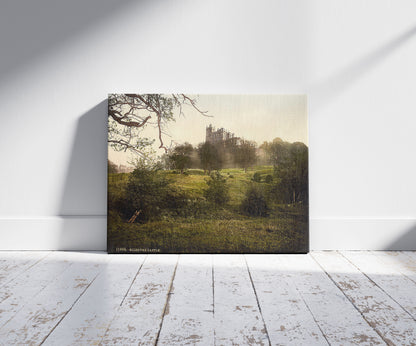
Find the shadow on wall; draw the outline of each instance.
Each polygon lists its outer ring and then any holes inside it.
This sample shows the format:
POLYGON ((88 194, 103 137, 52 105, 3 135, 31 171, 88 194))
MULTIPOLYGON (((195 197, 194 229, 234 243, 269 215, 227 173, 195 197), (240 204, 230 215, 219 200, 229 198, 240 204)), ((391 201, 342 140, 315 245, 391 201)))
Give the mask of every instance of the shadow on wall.
POLYGON ((0 41, 3 47, 9 47, 2 50, 0 69, 0 81, 8 75, 13 75, 16 70, 20 70, 26 64, 33 64, 34 60, 44 57, 58 46, 64 45, 72 38, 81 35, 90 28, 108 19, 134 1, 130 0, 117 1, 109 0, 91 0, 87 2, 79 0, 66 1, 44 0, 30 1, 18 0, 2 2, 2 9, 0 13, 0 41))
POLYGON ((63 223, 57 245, 59 249, 80 250, 106 250, 106 241, 107 165, 107 100, 104 100, 80 117, 78 122, 64 186, 58 214, 62 217, 63 223))
POLYGON ((398 238, 384 248, 383 250, 395 250, 412 251, 416 250, 416 224, 412 226, 404 232, 403 231, 403 235, 398 238))
MULTIPOLYGON (((353 61, 324 80, 311 84, 308 89, 308 98, 310 119, 319 115, 319 111, 359 81, 359 79, 376 67, 405 44, 416 37, 416 25, 411 27, 374 50, 358 59, 353 61)), ((416 225, 413 225, 395 240, 380 250, 416 250, 416 225)))
POLYGON ((364 75, 368 73, 392 54, 404 44, 414 37, 416 33, 416 26, 412 27, 368 54, 349 64, 344 68, 338 71, 324 80, 308 87, 311 103, 314 112, 317 111, 337 97, 354 84, 364 75))
POLYGON ((60 208, 58 212, 62 216, 74 215, 78 216, 83 215, 106 215, 106 191, 107 169, 107 100, 104 100, 80 117, 78 123, 64 186, 60 208))

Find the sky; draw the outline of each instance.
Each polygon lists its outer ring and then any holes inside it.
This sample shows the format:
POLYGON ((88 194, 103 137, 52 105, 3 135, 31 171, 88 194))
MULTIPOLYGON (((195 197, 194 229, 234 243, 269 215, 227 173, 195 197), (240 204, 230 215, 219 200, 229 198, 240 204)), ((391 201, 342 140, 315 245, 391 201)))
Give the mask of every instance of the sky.
MULTIPOLYGON (((207 116, 203 116, 190 106, 184 107, 182 116, 177 113, 175 122, 169 122, 165 127, 164 143, 168 146, 172 144, 178 144, 186 142, 196 145, 205 141, 206 128, 210 123, 217 129, 222 127, 239 137, 254 141, 259 145, 266 141, 271 141, 277 137, 289 142, 302 142, 308 145, 307 95, 189 95, 197 100, 197 105, 200 110, 207 111, 207 116)), ((116 152, 109 148, 109 159, 115 163, 127 165, 134 157, 132 153, 116 152)), ((157 127, 150 125, 143 132, 143 136, 158 139, 157 127)), ((162 155, 165 151, 158 148, 160 142, 156 141, 154 147, 158 155, 162 155)))

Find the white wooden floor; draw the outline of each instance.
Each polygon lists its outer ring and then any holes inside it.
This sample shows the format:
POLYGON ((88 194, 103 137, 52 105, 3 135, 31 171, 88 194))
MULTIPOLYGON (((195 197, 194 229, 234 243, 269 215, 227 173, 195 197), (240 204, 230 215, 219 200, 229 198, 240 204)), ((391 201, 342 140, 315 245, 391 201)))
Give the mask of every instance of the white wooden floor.
POLYGON ((416 344, 416 252, 315 252, 305 255, 109 255, 102 253, 58 252, 0 252, 0 345, 28 344, 61 345, 133 344, 150 345, 182 345, 186 344, 217 345, 311 345, 386 344, 407 345, 416 344))

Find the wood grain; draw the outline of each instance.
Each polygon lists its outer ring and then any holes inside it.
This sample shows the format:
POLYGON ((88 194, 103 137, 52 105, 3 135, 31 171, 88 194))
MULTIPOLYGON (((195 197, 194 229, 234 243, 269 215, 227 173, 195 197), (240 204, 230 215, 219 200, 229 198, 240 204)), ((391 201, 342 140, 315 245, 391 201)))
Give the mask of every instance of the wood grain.
POLYGON ((386 343, 391 345, 404 344, 412 344, 416 343, 416 324, 412 317, 405 311, 378 286, 374 282, 370 280, 342 255, 336 252, 317 252, 312 255, 322 266, 334 281, 334 282, 350 300, 353 305, 362 315, 368 323, 373 327, 386 343))
POLYGON ((114 318, 138 271, 146 256, 140 255, 119 256, 117 255, 108 255, 108 262, 103 267, 100 273, 84 293, 78 300, 71 310, 46 339, 44 345, 75 345, 98 344, 103 337, 113 318, 114 318))
POLYGON ((329 344, 335 344, 339 345, 350 344, 358 344, 371 345, 384 344, 384 342, 374 330, 351 303, 351 302, 340 290, 316 262, 312 259, 310 255, 284 255, 277 256, 277 260, 282 262, 283 268, 287 271, 323 333, 329 344))
POLYGON ((158 340, 158 344, 163 345, 214 345, 214 317, 213 294, 212 255, 181 255, 178 264, 175 277, 166 310, 163 318, 163 322, 160 334, 158 340))
POLYGON ((128 345, 133 344, 150 345, 155 343, 158 337, 163 317, 166 312, 165 308, 167 303, 169 293, 171 289, 177 263, 178 259, 178 255, 149 255, 143 265, 137 277, 114 318, 101 341, 102 344, 107 344, 128 345))
POLYGON ((287 271, 284 267, 277 259, 275 255, 245 255, 260 305, 262 314, 266 324, 269 337, 272 345, 320 345, 327 344, 326 340, 314 319, 314 318, 305 302, 293 283, 287 271))
POLYGON ((0 345, 97 345, 101 344, 178 345, 277 345, 416 344, 416 254, 412 252, 394 252, 352 251, 330 252, 325 251, 302 255, 110 255, 103 253, 50 252, 0 252, 0 345))
POLYGON ((252 285, 246 263, 242 255, 216 255, 214 258, 214 308, 215 330, 215 345, 269 345, 270 343, 265 326, 252 285))

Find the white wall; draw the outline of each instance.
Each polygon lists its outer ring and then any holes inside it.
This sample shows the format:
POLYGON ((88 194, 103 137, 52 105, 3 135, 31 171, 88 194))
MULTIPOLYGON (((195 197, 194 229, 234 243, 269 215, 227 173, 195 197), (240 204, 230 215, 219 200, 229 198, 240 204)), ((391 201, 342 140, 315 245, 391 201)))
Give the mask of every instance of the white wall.
POLYGON ((416 59, 416 3, 412 0, 327 1, 295 0, 209 0, 146 1, 126 0, 57 1, 53 0, 2 0, 0 16, 0 115, 1 119, 0 244, 1 249, 106 249, 106 97, 108 92, 271 93, 308 93, 310 128, 310 185, 311 249, 416 249, 416 164, 414 159, 416 119, 415 63, 416 59))

